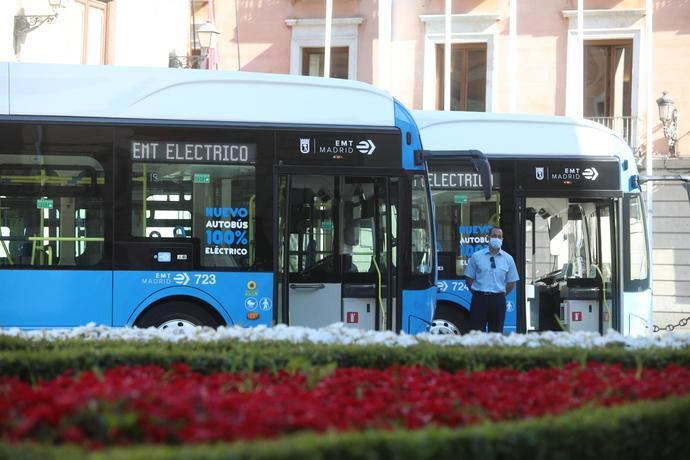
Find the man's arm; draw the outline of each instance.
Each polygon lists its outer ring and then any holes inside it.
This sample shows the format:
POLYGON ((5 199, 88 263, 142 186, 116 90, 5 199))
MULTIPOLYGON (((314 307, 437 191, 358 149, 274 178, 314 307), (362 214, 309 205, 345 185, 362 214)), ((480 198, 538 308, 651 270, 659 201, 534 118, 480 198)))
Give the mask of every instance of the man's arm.
POLYGON ((476 264, 474 255, 469 258, 467 267, 465 269, 464 274, 466 278, 466 287, 470 290, 473 283, 476 272, 476 264))
POLYGON ((516 266, 512 257, 510 258, 509 270, 506 277, 506 295, 510 293, 514 289, 516 282, 519 278, 516 266))

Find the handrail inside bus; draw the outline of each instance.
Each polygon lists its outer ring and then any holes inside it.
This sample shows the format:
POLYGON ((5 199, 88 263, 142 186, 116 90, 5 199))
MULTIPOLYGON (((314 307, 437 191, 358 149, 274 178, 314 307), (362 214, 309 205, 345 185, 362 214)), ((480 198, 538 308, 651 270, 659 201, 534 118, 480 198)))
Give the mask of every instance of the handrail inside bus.
POLYGON ((481 151, 477 150, 415 150, 415 163, 429 162, 431 160, 437 163, 453 164, 456 165, 460 162, 471 162, 474 170, 480 174, 482 184, 482 188, 486 200, 490 199, 493 185, 491 167, 487 158, 481 151))
POLYGON ((255 240, 254 231, 255 233, 254 225, 255 217, 256 198, 256 194, 253 194, 249 200, 249 208, 248 229, 248 233, 249 243, 248 241, 249 267, 254 265, 255 256, 254 252, 255 240))
POLYGON ((50 237, 33 236, 26 238, 30 241, 42 241, 71 242, 103 242, 105 238, 101 237, 50 237))
POLYGON ((31 260, 31 265, 34 265, 36 253, 39 253, 39 265, 44 265, 44 260, 43 258, 44 254, 48 256, 48 265, 52 265, 53 252, 51 245, 45 248, 38 246, 38 242, 48 242, 52 241, 59 242, 104 242, 104 237, 53 237, 31 236, 26 239, 32 243, 31 260))
POLYGON ((372 255, 372 261, 374 265, 375 269, 377 273, 377 299, 379 304, 381 308, 382 320, 381 326, 381 330, 386 330, 386 310, 385 306, 382 301, 381 287, 382 279, 381 272, 378 265, 375 255, 372 255))
POLYGON ((0 243, 2 246, 4 252, 7 256, 9 266, 14 264, 10 251, 9 251, 4 239, 0 233, 0 243))

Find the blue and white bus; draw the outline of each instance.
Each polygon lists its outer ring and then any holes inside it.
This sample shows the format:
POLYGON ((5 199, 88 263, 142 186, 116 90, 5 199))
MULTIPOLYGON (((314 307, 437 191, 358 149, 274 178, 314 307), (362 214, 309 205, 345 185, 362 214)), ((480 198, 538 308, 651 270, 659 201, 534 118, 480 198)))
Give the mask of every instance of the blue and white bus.
POLYGON ((0 70, 0 327, 72 327, 90 322, 115 326, 165 327, 285 324, 318 327, 341 321, 354 327, 415 333, 426 330, 432 318, 436 294, 435 240, 425 166, 413 153, 420 148, 419 134, 410 113, 388 94, 359 82, 280 75, 167 69, 3 63, 0 70))
POLYGON ((487 245, 486 234, 491 226, 500 225, 505 233, 504 248, 514 256, 521 280, 508 298, 505 332, 524 332, 567 329, 604 332, 611 328, 630 335, 647 334, 652 306, 650 283, 649 250, 637 166, 631 150, 622 138, 599 124, 563 117, 461 112, 412 112, 420 130, 425 149, 436 150, 478 149, 489 159, 493 177, 492 194, 490 200, 485 199, 481 177, 460 163, 438 159, 429 161, 430 183, 435 211, 438 246, 439 297, 432 331, 444 333, 462 333, 468 330, 471 294, 465 285, 464 268, 473 252, 487 245))

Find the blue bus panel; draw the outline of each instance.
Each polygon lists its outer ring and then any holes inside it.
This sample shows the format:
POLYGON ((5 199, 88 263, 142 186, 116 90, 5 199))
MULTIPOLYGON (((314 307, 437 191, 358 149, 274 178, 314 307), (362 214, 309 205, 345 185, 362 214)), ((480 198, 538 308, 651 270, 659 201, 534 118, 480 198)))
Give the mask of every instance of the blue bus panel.
MULTIPOLYGON (((452 302, 458 306, 458 308, 463 308, 469 311, 470 309, 472 295, 470 291, 467 287, 464 279, 445 279, 437 281, 438 291, 438 301, 452 302)), ((516 293, 517 289, 513 289, 506 299, 506 313, 503 332, 506 333, 516 332, 517 317, 516 315, 517 295, 516 293)))
POLYGON ((427 331, 430 323, 428 319, 433 318, 433 314, 435 309, 437 288, 433 287, 425 290, 403 291, 402 326, 401 330, 409 334, 419 334, 427 331))
POLYGON ((33 328, 38 327, 67 327, 83 325, 89 322, 110 325, 112 321, 112 272, 108 270, 92 271, 68 270, 1 270, 0 325, 7 327, 33 328))
POLYGON ((183 296, 203 301, 218 311, 228 325, 252 326, 263 325, 271 325, 273 320, 273 273, 266 273, 171 271, 120 271, 114 273, 114 295, 113 326, 132 326, 140 314, 149 306, 166 298, 183 296), (257 314, 258 318, 249 319, 257 314))

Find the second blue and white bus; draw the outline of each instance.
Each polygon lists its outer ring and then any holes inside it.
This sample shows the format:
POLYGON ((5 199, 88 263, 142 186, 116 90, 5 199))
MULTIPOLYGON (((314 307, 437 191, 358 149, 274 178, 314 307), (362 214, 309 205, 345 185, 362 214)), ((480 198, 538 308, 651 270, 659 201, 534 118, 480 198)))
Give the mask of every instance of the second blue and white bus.
POLYGON ((481 177, 465 164, 438 157, 429 163, 431 188, 435 208, 438 245, 439 293, 433 331, 444 333, 462 333, 468 331, 471 294, 465 284, 464 269, 473 252, 487 246, 486 236, 491 226, 500 225, 504 232, 504 248, 515 258, 521 280, 507 300, 505 332, 524 332, 557 330, 606 332, 610 327, 630 336, 649 333, 652 304, 650 283, 649 250, 641 192, 635 158, 626 142, 611 130, 591 122, 563 117, 461 112, 415 112, 413 114, 418 124, 425 149, 443 151, 473 149, 481 151, 490 162, 493 178, 491 199, 485 199, 481 177))
POLYGON ((0 327, 72 327, 90 322, 115 326, 160 327, 283 324, 317 327, 341 321, 353 327, 414 333, 425 331, 432 318, 436 295, 435 242, 425 168, 413 155, 420 147, 418 130, 408 111, 388 94, 361 83, 332 79, 194 70, 3 63, 0 72, 0 327))

